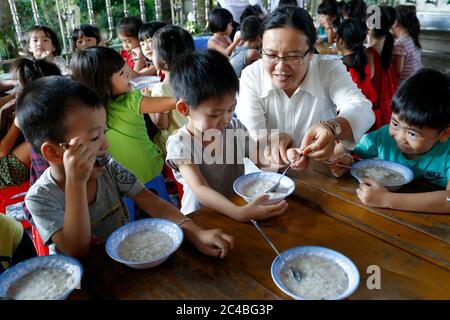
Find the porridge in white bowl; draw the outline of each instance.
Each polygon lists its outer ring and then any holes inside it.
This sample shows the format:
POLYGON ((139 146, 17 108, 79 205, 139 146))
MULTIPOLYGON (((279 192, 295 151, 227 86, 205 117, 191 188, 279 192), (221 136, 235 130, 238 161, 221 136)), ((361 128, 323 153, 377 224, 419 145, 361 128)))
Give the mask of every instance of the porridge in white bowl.
POLYGON ((142 262, 154 260, 165 256, 172 250, 174 243, 171 237, 164 232, 155 230, 144 230, 131 235, 121 242, 118 249, 118 253, 121 258, 128 261, 137 262, 142 262))

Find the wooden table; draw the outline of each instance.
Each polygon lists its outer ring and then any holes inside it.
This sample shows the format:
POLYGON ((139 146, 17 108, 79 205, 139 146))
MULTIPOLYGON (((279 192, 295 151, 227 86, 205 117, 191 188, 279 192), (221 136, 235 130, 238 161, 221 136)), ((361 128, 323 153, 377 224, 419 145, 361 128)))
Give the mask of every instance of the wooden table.
MULTIPOLYGON (((350 299, 450 299, 450 223, 448 216, 440 215, 420 214, 369 208, 361 204, 355 195, 356 183, 349 178, 338 179, 332 178, 325 167, 313 166, 302 173, 290 172, 296 183, 296 194, 288 199, 289 208, 287 213, 281 217, 261 222, 261 226, 281 251, 297 246, 308 245, 318 245, 336 250, 352 259, 358 268, 361 276, 360 286, 350 299), (381 268, 381 289, 368 290, 366 283, 368 277, 367 268, 373 264, 381 268)), ((291 299, 278 289, 272 280, 270 270, 275 254, 251 223, 240 223, 207 209, 202 209, 193 215, 194 220, 203 227, 220 228, 235 237, 237 247, 224 261, 202 255, 188 243, 184 243, 176 253, 160 266, 145 270, 135 270, 116 262, 109 258, 103 248, 96 248, 84 263, 83 290, 93 298, 128 299, 291 299)), ((232 197, 236 203, 244 203, 240 198, 232 197)))

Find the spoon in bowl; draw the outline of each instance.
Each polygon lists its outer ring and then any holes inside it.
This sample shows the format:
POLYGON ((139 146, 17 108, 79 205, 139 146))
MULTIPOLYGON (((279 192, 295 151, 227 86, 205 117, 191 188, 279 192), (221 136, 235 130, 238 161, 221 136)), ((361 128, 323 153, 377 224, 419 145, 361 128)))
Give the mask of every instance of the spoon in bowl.
POLYGON ((264 238, 275 252, 280 259, 284 261, 289 268, 289 273, 296 281, 298 283, 300 282, 302 277, 300 271, 295 268, 287 261, 282 257, 277 249, 272 242, 266 235, 255 220, 251 219, 251 221, 262 235, 264 238))

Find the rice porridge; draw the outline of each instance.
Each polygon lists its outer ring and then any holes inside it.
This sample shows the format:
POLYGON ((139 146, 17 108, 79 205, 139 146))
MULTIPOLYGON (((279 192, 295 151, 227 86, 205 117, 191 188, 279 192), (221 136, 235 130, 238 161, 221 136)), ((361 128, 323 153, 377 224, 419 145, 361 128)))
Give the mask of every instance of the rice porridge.
MULTIPOLYGON (((250 183, 243 187, 242 192, 245 196, 251 198, 255 198, 263 194, 268 189, 276 184, 276 182, 266 179, 261 179, 259 180, 250 182, 250 183)), ((282 188, 280 184, 275 192, 270 192, 266 194, 269 195, 269 199, 278 198, 285 196, 287 192, 286 188, 282 188)))
POLYGON ((174 247, 174 243, 171 237, 163 231, 146 230, 134 234, 128 237, 119 244, 118 253, 121 258, 128 261, 137 262, 147 262, 164 256, 174 247))
POLYGON ((360 177, 366 176, 375 180, 384 185, 400 185, 405 183, 405 179, 402 174, 394 170, 384 167, 367 167, 363 168, 360 168, 356 170, 357 175, 360 177))
POLYGON ((18 300, 40 300, 53 299, 62 294, 73 287, 73 281, 70 274, 63 269, 55 268, 42 268, 31 272, 22 277, 9 288, 8 288, 6 296, 18 300))
POLYGON ((295 268, 300 271, 302 277, 299 283, 292 277, 289 270, 289 266, 285 266, 281 273, 281 280, 288 289, 288 290, 297 295, 307 299, 328 299, 336 297, 342 294, 348 288, 348 280, 347 275, 339 265, 333 261, 325 258, 313 255, 303 255, 290 261, 290 264, 295 268))

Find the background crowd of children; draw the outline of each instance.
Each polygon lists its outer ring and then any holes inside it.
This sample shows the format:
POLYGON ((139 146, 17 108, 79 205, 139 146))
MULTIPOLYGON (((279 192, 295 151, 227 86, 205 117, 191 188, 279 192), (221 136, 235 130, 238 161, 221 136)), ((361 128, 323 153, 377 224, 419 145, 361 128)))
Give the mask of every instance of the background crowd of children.
MULTIPOLYGON (((46 245, 56 244, 56 251, 77 256, 85 255, 93 238, 104 238, 115 228, 129 220, 121 199, 125 196, 132 198, 148 215, 165 217, 182 224, 189 240, 201 251, 208 255, 225 257, 234 245, 232 237, 219 230, 202 230, 192 221, 185 222, 180 211, 148 191, 145 185, 161 174, 165 165, 172 169, 178 182, 183 184, 184 192, 181 211, 187 215, 204 205, 240 221, 269 218, 283 213, 287 207, 286 201, 270 206, 261 205, 267 197, 263 196, 245 206, 237 206, 226 198, 231 192, 232 181, 244 172, 242 166, 215 165, 205 166, 194 164, 190 147, 196 143, 194 136, 210 129, 246 129, 233 115, 242 70, 261 58, 262 26, 265 18, 262 8, 252 5, 242 12, 239 29, 233 28, 233 15, 224 8, 214 8, 209 15, 209 27, 212 34, 206 52, 196 53, 192 36, 180 27, 159 22, 143 23, 136 17, 123 18, 116 28, 122 47, 120 53, 103 45, 100 30, 93 25, 83 25, 73 31, 74 53, 69 64, 60 56, 61 49, 55 32, 44 26, 35 26, 29 32, 28 50, 31 56, 16 60, 12 69, 18 82, 12 95, 0 98, 0 189, 20 184, 31 179, 31 187, 25 204, 46 245), (129 81, 136 76, 158 76, 161 81, 151 88, 135 91, 129 81), (102 168, 94 165, 96 157, 104 156, 107 150, 114 158, 102 168), (90 119, 81 123, 76 119, 90 119), (63 78, 49 77, 67 75, 63 78), (193 123, 202 123, 200 128, 193 123)), ((380 7, 379 26, 366 23, 367 8, 363 0, 352 0, 346 3, 333 0, 323 0, 318 8, 317 42, 324 42, 340 55, 352 79, 371 103, 377 120, 371 130, 381 129, 365 137, 356 149, 355 154, 388 158, 395 152, 371 145, 383 142, 395 149, 400 140, 397 127, 413 126, 415 141, 420 141, 416 151, 403 150, 406 159, 395 159, 426 171, 428 165, 423 162, 416 164, 416 159, 431 150, 447 164, 449 128, 449 105, 448 76, 430 70, 418 72, 421 67, 420 25, 413 6, 380 7), (440 98, 430 102, 437 110, 424 121, 415 119, 427 113, 421 106, 426 103, 421 97, 419 84, 439 91, 440 98), (419 130, 424 127, 437 131, 424 133, 419 130), (415 92, 414 101, 407 100, 410 92, 415 92), (415 106, 416 118, 407 110, 415 106)), ((0 230, 10 226, 1 236, 13 235, 9 251, 0 255, 12 257, 16 249, 30 247, 22 243, 20 227, 0 216, 0 230)), ((379 186, 370 181, 360 187, 361 198, 371 205, 381 206, 379 198, 386 195, 379 190, 379 186)), ((446 177, 450 174, 450 168, 436 168, 445 175, 437 184, 448 189, 446 177)), ((347 163, 344 156, 349 151, 336 149, 334 162, 347 163)), ((435 208, 438 196, 434 194, 421 208, 435 208)), ((339 177, 345 171, 332 166, 333 173, 339 177)), ((415 203, 412 197, 403 202, 415 203)))

